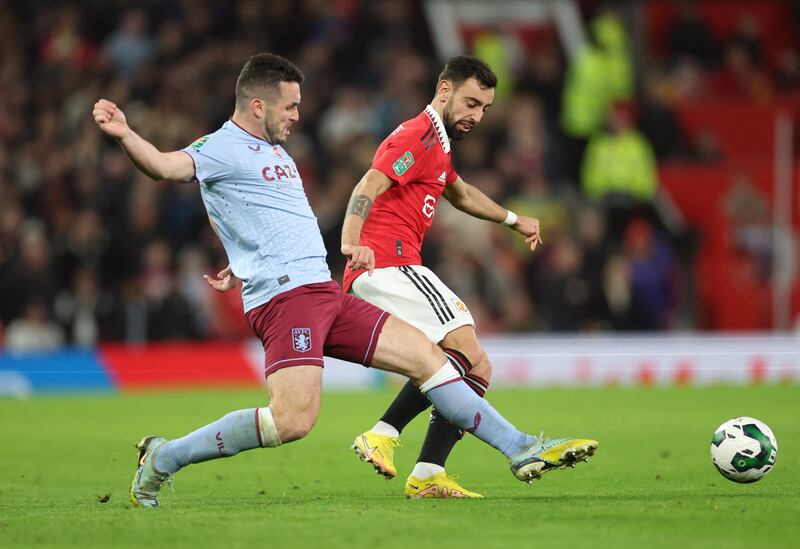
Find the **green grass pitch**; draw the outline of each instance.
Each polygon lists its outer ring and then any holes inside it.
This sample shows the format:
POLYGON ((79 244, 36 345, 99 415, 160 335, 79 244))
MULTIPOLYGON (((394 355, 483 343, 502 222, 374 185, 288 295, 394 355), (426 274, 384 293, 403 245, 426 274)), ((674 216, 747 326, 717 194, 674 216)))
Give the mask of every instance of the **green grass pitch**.
POLYGON ((232 410, 263 404, 263 395, 256 391, 184 392, 94 396, 36 397, 29 400, 0 400, 0 547, 58 546, 69 547, 410 547, 672 547, 797 547, 800 531, 800 386, 643 389, 635 388, 516 391, 492 390, 490 398, 511 421, 530 432, 597 438, 601 446, 591 462, 548 474, 531 486, 514 480, 502 455, 469 436, 456 447, 447 471, 460 474, 463 485, 486 495, 486 500, 407 500, 401 495, 405 476, 411 471, 427 422, 422 416, 408 427, 397 455, 398 477, 390 483, 376 476, 368 465, 359 462, 349 448, 353 437, 373 424, 394 394, 390 391, 363 393, 325 393, 319 422, 307 439, 279 448, 248 452, 232 458, 191 466, 175 476, 175 495, 165 486, 160 510, 137 510, 128 502, 128 486, 135 468, 134 442, 146 433, 179 436, 232 410), (725 420, 741 415, 753 415, 773 427, 780 450, 774 470, 758 484, 738 485, 721 477, 710 462, 709 445, 714 429, 725 420))

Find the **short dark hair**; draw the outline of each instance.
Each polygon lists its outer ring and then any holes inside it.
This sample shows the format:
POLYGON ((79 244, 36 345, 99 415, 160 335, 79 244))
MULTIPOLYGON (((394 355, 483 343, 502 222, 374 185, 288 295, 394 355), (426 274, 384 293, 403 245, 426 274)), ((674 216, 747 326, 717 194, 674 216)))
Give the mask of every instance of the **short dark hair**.
POLYGON ((257 93, 256 89, 265 89, 271 92, 277 90, 281 82, 293 82, 302 83, 304 79, 303 73, 290 61, 280 56, 268 53, 260 53, 250 57, 243 67, 236 82, 235 94, 237 103, 243 100, 251 98, 257 93))
POLYGON ((457 56, 450 59, 439 76, 437 83, 446 80, 452 83, 456 89, 470 78, 475 77, 482 88, 494 88, 497 84, 497 77, 488 64, 477 58, 472 56, 457 56))

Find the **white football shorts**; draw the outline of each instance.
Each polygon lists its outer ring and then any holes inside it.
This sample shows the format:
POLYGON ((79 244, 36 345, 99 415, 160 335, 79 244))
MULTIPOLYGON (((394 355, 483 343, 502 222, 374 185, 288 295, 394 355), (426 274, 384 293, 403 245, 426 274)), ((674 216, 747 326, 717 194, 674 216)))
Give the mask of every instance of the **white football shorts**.
POLYGON ((372 276, 365 272, 353 281, 350 291, 356 296, 386 311, 419 329, 434 343, 440 343, 448 333, 459 327, 466 325, 476 326, 474 320, 465 304, 429 269, 423 266, 413 266, 387 267, 374 270, 372 276))

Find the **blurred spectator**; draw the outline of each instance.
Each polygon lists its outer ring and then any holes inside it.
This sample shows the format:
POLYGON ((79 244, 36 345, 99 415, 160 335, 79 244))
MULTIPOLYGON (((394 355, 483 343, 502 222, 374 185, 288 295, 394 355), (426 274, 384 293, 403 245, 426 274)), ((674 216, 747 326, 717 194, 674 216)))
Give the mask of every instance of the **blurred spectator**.
POLYGON ((607 259, 614 254, 614 248, 608 233, 607 222, 603 211, 594 204, 589 203, 582 206, 578 209, 575 221, 575 235, 577 243, 581 246, 583 255, 581 276, 588 286, 589 294, 585 308, 586 317, 584 327, 590 329, 601 329, 611 327, 605 319, 608 311, 603 295, 605 282, 604 275, 607 259))
POLYGON ((609 12, 596 18, 590 25, 590 41, 576 55, 570 62, 564 89, 562 117, 562 124, 568 136, 587 139, 602 126, 608 107, 614 99, 628 99, 633 91, 633 72, 626 32, 616 15, 609 12))
POLYGON ((677 296, 675 263, 676 259, 667 239, 655 230, 648 221, 640 218, 631 221, 626 228, 623 243, 623 252, 629 266, 630 279, 630 329, 641 330, 664 330, 670 326, 671 316, 677 305, 677 296))
POLYGON ((651 145, 655 154, 660 162, 680 155, 681 131, 677 117, 668 100, 668 85, 664 77, 655 73, 651 73, 645 79, 642 92, 642 98, 638 114, 637 124, 644 136, 651 145))
POLYGON ((553 137, 560 134, 559 117, 562 108, 561 104, 564 72, 563 61, 554 42, 548 42, 531 55, 525 56, 524 64, 517 78, 517 87, 520 94, 530 95, 539 99, 544 118, 544 128, 549 144, 545 149, 545 175, 548 180, 555 181, 560 178, 559 169, 560 164, 559 157, 561 152, 555 145, 553 137))
POLYGON ((101 218, 95 210, 86 209, 78 212, 73 216, 65 234, 58 236, 58 240, 55 245, 62 268, 61 280, 70 280, 70 274, 81 268, 102 269, 104 265, 104 258, 108 245, 108 237, 104 232, 101 218))
POLYGON ((492 67, 498 79, 495 91, 495 103, 500 104, 509 99, 515 87, 514 75, 515 69, 521 57, 522 48, 514 32, 504 32, 502 25, 496 25, 495 28, 477 34, 473 40, 472 49, 473 55, 481 59, 492 67))
POLYGON ((733 41, 726 46, 723 55, 723 64, 720 70, 711 77, 709 85, 709 93, 716 97, 738 97, 765 100, 771 95, 771 84, 765 71, 757 65, 748 47, 739 42, 733 41))
POLYGON ((734 32, 730 40, 731 44, 736 44, 742 47, 747 53, 750 61, 755 65, 759 65, 763 62, 760 30, 756 20, 750 13, 744 13, 738 18, 734 32))
POLYGON ((34 299, 39 301, 47 306, 52 303, 58 291, 59 285, 59 273, 54 262, 50 245, 43 224, 35 221, 29 221, 20 226, 18 243, 19 257, 8 266, 6 293, 3 305, 7 317, 13 318, 23 312, 23 308, 34 299))
MULTIPOLYGON (((511 101, 505 111, 505 124, 497 137, 500 141, 501 145, 495 155, 495 163, 498 169, 506 179, 513 182, 529 177, 544 177, 548 170, 545 164, 548 158, 547 153, 551 146, 548 140, 544 118, 541 105, 536 97, 528 94, 520 94, 511 101)), ((478 146, 474 144, 469 146, 478 146)))
POLYGON ((59 326, 49 318, 45 301, 37 297, 33 297, 25 304, 22 315, 11 322, 8 326, 5 334, 8 351, 25 352, 31 352, 46 351, 56 349, 64 344, 64 336, 59 326))
POLYGON ((159 239, 145 245, 142 256, 141 281, 142 296, 147 313, 147 336, 149 340, 194 339, 200 336, 199 324, 193 314, 192 308, 177 286, 172 267, 172 259, 170 249, 166 242, 159 239))
POLYGON ((800 54, 797 49, 793 48, 782 51, 775 69, 774 78, 776 90, 780 92, 789 93, 797 92, 800 88, 800 54))
POLYGON ((73 272, 70 290, 62 290, 55 299, 54 308, 55 317, 66 330, 67 340, 72 346, 89 347, 96 345, 101 339, 101 324, 107 320, 112 308, 112 304, 110 296, 100 290, 96 272, 86 268, 81 268, 73 272))
POLYGON ((597 44, 605 57, 607 86, 612 100, 619 99, 631 99, 635 88, 634 69, 628 34, 618 13, 612 10, 608 10, 599 14, 591 23, 590 27, 597 44))
POLYGON ((684 58, 688 58, 694 60, 706 69, 712 69, 718 62, 718 45, 708 25, 699 12, 698 3, 693 0, 681 0, 676 3, 676 11, 675 18, 667 32, 669 49, 674 62, 684 58))
POLYGON ((104 47, 104 51, 111 61, 114 68, 121 77, 126 80, 133 79, 144 65, 156 52, 155 40, 148 34, 149 21, 147 13, 142 8, 132 8, 124 13, 117 29, 112 33, 104 47))
POLYGON ((557 46, 553 42, 549 42, 529 55, 524 56, 523 65, 517 75, 517 89, 523 93, 533 93, 541 99, 545 114, 556 119, 561 109, 561 96, 564 75, 563 62, 559 54, 557 46))
POLYGON ((338 251, 341 244, 342 212, 346 210, 353 188, 364 174, 366 168, 343 164, 330 170, 327 188, 323 190, 316 201, 317 205, 315 211, 326 248, 329 252, 328 262, 333 273, 341 273, 345 266, 345 258, 338 251))
POLYGON ((332 105, 323 113, 319 123, 319 135, 328 151, 331 157, 336 157, 356 139, 373 133, 375 125, 373 120, 367 95, 356 87, 340 87, 335 94, 332 105))
POLYGON ((123 217, 112 225, 112 238, 109 250, 111 255, 109 268, 113 277, 117 279, 138 275, 142 262, 142 256, 145 246, 152 240, 158 237, 162 232, 158 207, 159 188, 152 182, 141 176, 131 189, 125 207, 127 211, 121 212, 123 217))
POLYGON ((609 107, 614 100, 630 98, 633 92, 633 68, 626 31, 615 13, 606 12, 594 19, 590 26, 590 40, 570 61, 564 88, 561 116, 561 123, 568 140, 565 145, 564 170, 577 180, 576 167, 580 165, 586 141, 602 127, 609 107))
POLYGON ((670 78, 674 96, 679 101, 692 101, 700 99, 706 94, 706 75, 701 65, 696 61, 689 58, 683 58, 676 63, 670 74, 670 78))
POLYGON ((591 290, 590 283, 583 277, 583 249, 577 241, 569 236, 550 241, 545 257, 546 267, 542 269, 542 273, 532 290, 535 302, 543 318, 537 319, 544 322, 542 327, 547 330, 560 331, 574 331, 588 328, 590 324, 588 316, 591 290))
POLYGON ((44 36, 39 44, 39 57, 44 64, 55 65, 63 64, 67 68, 87 68, 92 61, 95 51, 92 42, 85 36, 81 21, 80 5, 66 3, 51 11, 42 11, 39 16, 41 25, 47 29, 44 36))
POLYGON ((733 183, 723 199, 722 206, 729 222, 732 233, 732 245, 738 252, 751 258, 753 263, 753 272, 761 283, 771 278, 774 252, 773 227, 767 198, 753 184, 745 173, 737 172, 734 176, 733 183))
MULTIPOLYGON (((570 230, 571 221, 569 204, 559 195, 550 191, 545 180, 535 174, 531 174, 520 181, 519 192, 511 197, 506 201, 507 207, 516 213, 533 217, 539 219, 541 233, 546 241, 568 234, 570 230)), ((530 248, 523 240, 518 239, 515 235, 510 235, 514 242, 515 247, 523 254, 530 248)))
MULTIPOLYGON (((19 233, 23 220, 23 210, 15 199, 12 192, 8 191, 4 192, 0 191, 0 302, 5 302, 4 298, 9 282, 3 275, 8 273, 19 252, 19 233)), ((0 314, 0 319, 4 318, 0 314)))
POLYGON ((582 167, 582 186, 584 194, 592 200, 625 205, 633 205, 652 202, 658 185, 654 153, 650 144, 633 126, 633 105, 626 103, 616 103, 609 113, 607 131, 595 135, 589 143, 582 167))
POLYGON ((605 310, 604 317, 611 327, 617 330, 626 331, 633 329, 632 308, 631 268, 629 262, 623 254, 614 254, 607 259, 603 271, 603 287, 602 298, 604 302, 605 310))
POLYGON ((199 336, 208 336, 211 331, 212 324, 217 320, 213 318, 213 291, 203 279, 203 275, 210 274, 212 270, 207 258, 199 247, 188 245, 182 248, 178 256, 178 270, 175 282, 180 295, 187 305, 194 323, 194 332, 199 336))
POLYGON ((706 129, 699 132, 689 141, 687 154, 688 159, 695 163, 702 164, 719 164, 724 158, 718 139, 713 130, 706 129))

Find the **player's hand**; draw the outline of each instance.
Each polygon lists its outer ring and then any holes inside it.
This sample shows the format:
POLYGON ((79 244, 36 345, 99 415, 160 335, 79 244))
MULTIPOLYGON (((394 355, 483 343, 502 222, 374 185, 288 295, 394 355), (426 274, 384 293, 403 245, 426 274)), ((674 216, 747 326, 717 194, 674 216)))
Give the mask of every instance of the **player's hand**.
POLYGON ((369 271, 370 277, 375 267, 374 251, 369 246, 355 246, 346 244, 341 247, 341 253, 349 259, 348 267, 353 271, 361 269, 365 269, 369 271))
POLYGON ((124 113, 113 103, 105 99, 101 99, 95 103, 93 110, 93 116, 96 123, 103 132, 112 137, 117 138, 121 138, 127 135, 130 131, 124 113))
POLYGON ((216 279, 208 275, 204 275, 204 278, 211 287, 220 292, 225 292, 236 287, 240 281, 232 272, 230 265, 227 266, 227 267, 218 273, 216 279))
POLYGON ((525 216, 518 216, 517 222, 512 227, 512 228, 526 237, 525 242, 530 245, 530 248, 532 252, 536 249, 537 245, 543 243, 540 234, 539 221, 538 219, 525 216))

